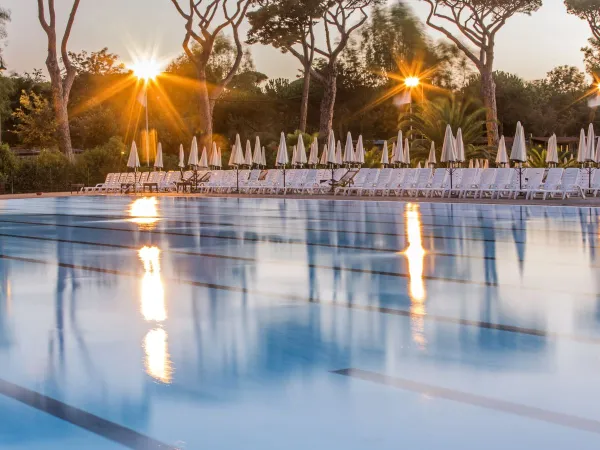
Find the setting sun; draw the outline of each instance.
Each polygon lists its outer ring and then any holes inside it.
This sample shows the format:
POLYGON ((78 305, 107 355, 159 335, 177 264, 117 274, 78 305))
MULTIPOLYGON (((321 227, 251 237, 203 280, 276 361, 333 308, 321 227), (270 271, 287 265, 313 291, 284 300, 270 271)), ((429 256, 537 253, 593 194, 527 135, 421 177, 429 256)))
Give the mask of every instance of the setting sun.
POLYGON ((152 58, 153 59, 141 60, 133 63, 129 67, 133 72, 135 76, 146 81, 153 80, 161 73, 161 67, 158 61, 152 58))

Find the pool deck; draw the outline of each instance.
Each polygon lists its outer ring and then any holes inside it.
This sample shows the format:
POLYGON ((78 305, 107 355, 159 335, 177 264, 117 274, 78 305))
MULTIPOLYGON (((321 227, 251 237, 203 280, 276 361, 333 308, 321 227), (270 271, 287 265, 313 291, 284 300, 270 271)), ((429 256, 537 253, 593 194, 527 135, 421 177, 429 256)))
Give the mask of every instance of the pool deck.
POLYGON ((35 193, 15 194, 8 194, 0 195, 0 200, 36 198, 71 197, 96 196, 121 197, 129 197, 133 198, 137 196, 166 197, 211 198, 261 198, 284 199, 306 199, 368 201, 401 202, 411 201, 421 203, 425 202, 434 203, 479 204, 526 205, 567 206, 594 207, 600 207, 600 197, 583 198, 557 199, 542 200, 538 199, 533 200, 519 199, 492 199, 488 198, 478 199, 453 198, 395 197, 390 197, 323 195, 305 195, 293 194, 279 195, 257 194, 201 194, 179 193, 147 193, 125 194, 88 193, 52 192, 39 195, 35 193))

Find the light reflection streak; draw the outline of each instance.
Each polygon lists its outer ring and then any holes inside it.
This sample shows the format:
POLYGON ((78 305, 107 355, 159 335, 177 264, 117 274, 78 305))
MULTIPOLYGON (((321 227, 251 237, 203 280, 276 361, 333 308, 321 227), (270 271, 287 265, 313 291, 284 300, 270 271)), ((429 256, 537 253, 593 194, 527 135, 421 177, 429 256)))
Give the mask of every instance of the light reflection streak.
POLYGON ((143 345, 146 357, 145 362, 146 372, 155 379, 165 383, 170 383, 172 378, 172 369, 168 349, 168 334, 160 325, 167 318, 164 287, 161 277, 160 254, 160 249, 154 246, 150 247, 145 246, 139 250, 138 255, 143 264, 144 272, 141 284, 141 312, 145 320, 157 322, 159 326, 149 331, 145 336, 143 345))
POLYGON ((132 202, 129 208, 129 216, 133 218, 128 220, 139 225, 143 228, 150 229, 154 228, 155 224, 160 220, 159 217, 157 205, 157 199, 154 197, 143 197, 132 202))
POLYGON ((167 334, 165 330, 161 328, 156 328, 149 331, 144 338, 144 347, 146 355, 145 365, 147 373, 155 379, 167 384, 171 382, 172 378, 172 368, 168 351, 167 334))
POLYGON ((405 213, 408 247, 403 253, 407 259, 409 272, 409 293, 411 300, 411 324, 413 341, 423 349, 427 343, 424 333, 424 317, 426 313, 425 305, 426 293, 423 276, 425 251, 422 244, 422 235, 421 214, 419 209, 419 205, 410 203, 406 205, 405 213))

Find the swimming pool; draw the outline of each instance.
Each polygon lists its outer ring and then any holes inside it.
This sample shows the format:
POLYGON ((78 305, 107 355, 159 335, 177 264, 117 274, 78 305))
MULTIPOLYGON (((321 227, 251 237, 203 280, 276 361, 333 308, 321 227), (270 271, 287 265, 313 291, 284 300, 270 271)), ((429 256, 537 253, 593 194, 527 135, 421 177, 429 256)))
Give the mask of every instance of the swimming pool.
POLYGON ((73 197, 0 201, 0 448, 5 449, 362 449, 600 449, 600 264, 597 258, 600 210, 592 208, 316 200, 184 198, 73 197))

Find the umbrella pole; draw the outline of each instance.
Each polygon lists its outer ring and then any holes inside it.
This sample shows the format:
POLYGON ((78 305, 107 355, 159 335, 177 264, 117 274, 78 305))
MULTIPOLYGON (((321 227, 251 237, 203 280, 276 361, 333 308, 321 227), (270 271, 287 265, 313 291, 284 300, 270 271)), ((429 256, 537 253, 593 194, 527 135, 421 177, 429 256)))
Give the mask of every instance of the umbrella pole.
POLYGON ((592 170, 592 164, 594 163, 591 163, 589 168, 588 169, 589 186, 590 191, 591 190, 591 186, 592 170))
POLYGON ((331 164, 331 192, 334 193, 335 193, 335 187, 334 170, 334 166, 335 165, 331 164))
POLYGON ((239 193, 239 167, 240 166, 236 165, 236 193, 240 194, 239 193))

